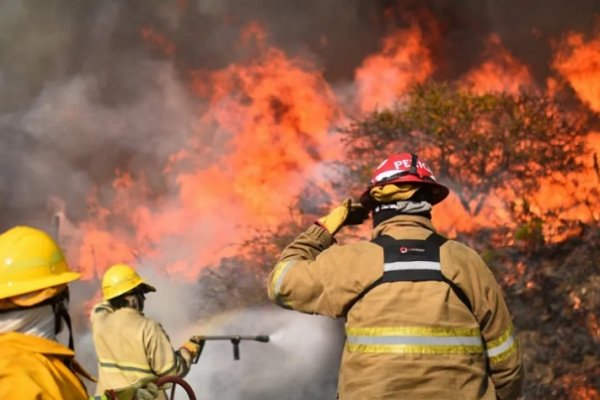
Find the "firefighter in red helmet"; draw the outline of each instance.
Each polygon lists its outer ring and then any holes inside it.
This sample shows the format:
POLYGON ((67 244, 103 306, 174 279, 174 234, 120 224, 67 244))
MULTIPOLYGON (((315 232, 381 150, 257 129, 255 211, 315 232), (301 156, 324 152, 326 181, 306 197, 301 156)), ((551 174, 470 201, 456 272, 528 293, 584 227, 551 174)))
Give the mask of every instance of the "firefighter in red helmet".
POLYGON ((449 190, 438 182, 429 166, 415 154, 404 153, 390 156, 378 166, 361 200, 362 207, 348 200, 317 221, 285 248, 269 277, 268 293, 271 300, 283 307, 303 312, 345 318, 346 341, 338 379, 338 398, 345 400, 374 399, 515 399, 520 395, 523 371, 518 343, 507 306, 494 276, 479 255, 467 246, 438 234, 431 221, 431 208, 448 196, 449 190), (335 244, 334 235, 345 225, 360 223, 367 218, 366 210, 372 214, 374 225, 372 240, 340 245, 335 244))

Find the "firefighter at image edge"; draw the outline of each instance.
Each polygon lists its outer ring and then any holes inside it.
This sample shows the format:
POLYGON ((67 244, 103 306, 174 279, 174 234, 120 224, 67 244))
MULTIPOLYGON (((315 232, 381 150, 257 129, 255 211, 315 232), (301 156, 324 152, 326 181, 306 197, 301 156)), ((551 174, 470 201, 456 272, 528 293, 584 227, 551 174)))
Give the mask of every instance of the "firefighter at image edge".
POLYGON ((68 283, 79 279, 80 274, 70 270, 58 245, 46 232, 26 226, 17 226, 0 235, 0 399, 88 399, 87 391, 77 375, 92 379, 75 360, 70 318, 67 310, 69 298, 68 283), (69 328, 69 348, 58 342, 56 335, 61 331, 64 323, 69 328))
POLYGON ((478 254, 467 246, 439 235, 431 222, 431 208, 447 197, 449 190, 437 181, 428 165, 413 154, 393 154, 377 167, 359 205, 353 205, 349 199, 317 221, 285 248, 269 277, 268 293, 271 300, 282 307, 306 313, 345 318, 345 343, 338 379, 338 398, 343 400, 386 399, 516 399, 521 395, 523 376, 521 356, 511 317, 499 286, 492 273, 478 254), (368 218, 367 210, 373 217, 372 240, 336 245, 334 235, 345 225, 358 224, 368 218))
MULTIPOLYGON (((186 376, 192 363, 196 362, 204 346, 204 341, 187 341, 178 350, 174 350, 168 336, 161 325, 143 314, 146 293, 155 292, 155 288, 144 281, 133 268, 125 264, 117 264, 110 267, 103 276, 102 285, 103 301, 94 307, 91 315, 93 338, 98 359, 98 383, 96 393, 101 393, 109 388, 140 384, 165 376, 186 376)), ((157 399, 167 399, 166 393, 160 389, 157 399)))
POLYGON ((17 226, 0 235, 0 399, 37 400, 56 400, 60 399, 77 400, 93 399, 106 400, 115 397, 120 400, 150 400, 155 398, 159 391, 154 384, 131 386, 112 393, 111 397, 104 393, 90 398, 79 376, 95 381, 75 360, 72 331, 68 309, 69 293, 68 284, 80 278, 80 273, 71 271, 58 244, 45 232, 28 226, 17 226), (57 335, 62 329, 64 324, 69 330, 69 348, 58 342, 57 335))

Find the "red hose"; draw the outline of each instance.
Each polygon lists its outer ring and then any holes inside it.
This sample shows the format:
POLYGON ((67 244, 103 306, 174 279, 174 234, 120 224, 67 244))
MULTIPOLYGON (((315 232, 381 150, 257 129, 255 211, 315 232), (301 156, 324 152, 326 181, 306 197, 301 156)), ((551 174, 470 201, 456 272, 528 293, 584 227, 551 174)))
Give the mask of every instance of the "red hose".
MULTIPOLYGON (((188 396, 189 400, 197 400, 194 392, 190 385, 182 378, 178 376, 165 376, 157 379, 154 383, 159 387, 165 384, 170 383, 174 384, 172 388, 170 399, 174 400, 174 394, 176 385, 182 386, 188 396)), ((107 390, 105 393, 110 400, 118 400, 118 396, 114 390, 107 390)))
MULTIPOLYGON (((190 385, 182 378, 178 376, 166 376, 156 379, 155 384, 159 387, 167 383, 171 383, 176 384, 182 386, 188 396, 189 400, 197 400, 194 392, 190 385)), ((174 386, 171 395, 171 399, 174 400, 174 391, 175 387, 174 386)))

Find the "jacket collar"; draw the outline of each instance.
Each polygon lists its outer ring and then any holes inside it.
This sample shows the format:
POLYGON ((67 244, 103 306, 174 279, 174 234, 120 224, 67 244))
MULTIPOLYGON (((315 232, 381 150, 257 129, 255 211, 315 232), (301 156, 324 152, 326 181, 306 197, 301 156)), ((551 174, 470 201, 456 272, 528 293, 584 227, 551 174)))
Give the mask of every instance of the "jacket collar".
POLYGON ((81 376, 95 383, 96 379, 83 368, 74 358, 75 354, 71 349, 58 342, 44 338, 17 332, 8 332, 0 334, 0 346, 9 346, 20 350, 24 352, 37 353, 46 355, 59 357, 64 360, 65 364, 75 372, 81 376))
POLYGON ((70 358, 74 357, 74 352, 70 349, 62 344, 55 341, 44 338, 17 332, 0 333, 0 346, 9 345, 15 348, 21 349, 25 352, 32 352, 50 355, 62 356, 70 358))
POLYGON ((374 238, 384 234, 392 229, 395 229, 399 227, 413 227, 422 228, 436 232, 431 220, 425 217, 415 215, 411 215, 401 214, 388 219, 382 222, 373 229, 372 236, 374 238))

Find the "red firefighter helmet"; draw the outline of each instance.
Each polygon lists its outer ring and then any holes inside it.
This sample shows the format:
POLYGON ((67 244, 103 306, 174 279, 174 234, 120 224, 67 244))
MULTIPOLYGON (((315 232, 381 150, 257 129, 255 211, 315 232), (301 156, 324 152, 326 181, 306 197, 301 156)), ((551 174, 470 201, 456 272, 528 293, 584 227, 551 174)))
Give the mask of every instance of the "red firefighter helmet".
POLYGON ((431 169, 426 162, 419 160, 417 155, 408 153, 403 153, 390 156, 379 165, 376 169, 366 191, 361 195, 360 202, 368 209, 373 209, 376 203, 375 200, 371 197, 370 192, 374 187, 397 183, 413 183, 421 186, 421 190, 427 190, 430 195, 430 201, 432 205, 439 203, 447 197, 449 193, 449 189, 443 185, 439 184, 431 169))

